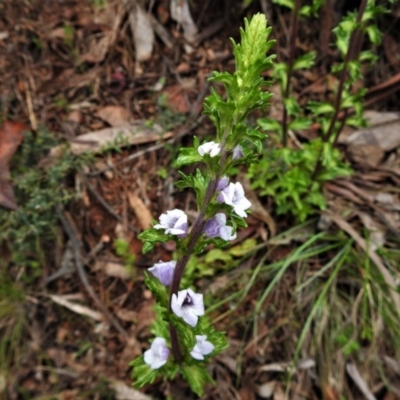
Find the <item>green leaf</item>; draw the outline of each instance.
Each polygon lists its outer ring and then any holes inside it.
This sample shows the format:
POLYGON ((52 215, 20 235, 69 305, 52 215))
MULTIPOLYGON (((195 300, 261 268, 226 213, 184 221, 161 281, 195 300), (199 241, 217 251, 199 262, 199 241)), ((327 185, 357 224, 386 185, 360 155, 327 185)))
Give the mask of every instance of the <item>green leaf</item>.
POLYGON ((335 113, 335 109, 334 107, 331 103, 325 102, 321 102, 309 101, 307 104, 307 108, 313 113, 314 113, 315 115, 335 113))
POLYGON ((298 103, 297 99, 292 96, 285 99, 284 100, 284 104, 287 110, 288 114, 292 116, 296 116, 300 114, 301 113, 301 109, 298 103))
POLYGON ((158 242, 162 242, 164 243, 171 239, 171 235, 166 235, 163 230, 153 229, 155 228, 150 228, 144 231, 138 236, 140 240, 144 242, 143 248, 142 249, 142 253, 145 254, 152 250, 156 243, 158 242))
POLYGON ((159 374, 159 370, 154 370, 150 368, 150 366, 144 363, 143 356, 137 358, 129 364, 133 367, 132 376, 133 382, 136 387, 140 388, 147 384, 153 383, 159 374))
POLYGON ((280 122, 276 120, 270 118, 264 117, 266 118, 261 118, 257 120, 257 124, 263 129, 266 131, 280 132, 282 131, 282 127, 280 122))
POLYGON ((286 7, 292 10, 294 9, 295 0, 272 0, 273 3, 276 4, 286 7))
POLYGON ((307 69, 311 68, 314 64, 316 56, 316 52, 314 51, 310 51, 299 57, 294 61, 293 69, 295 70, 302 69, 307 69))
POLYGON ((366 31, 370 40, 374 45, 378 45, 381 43, 382 37, 383 36, 381 31, 380 31, 376 25, 372 24, 366 28, 366 31))
MULTIPOLYGON (((195 333, 192 327, 186 323, 183 319, 177 316, 173 313, 169 313, 169 319, 176 329, 178 334, 179 341, 182 345, 183 349, 189 349, 191 350, 194 346, 196 342, 195 333)), ((201 316, 199 322, 202 318, 201 316)))
POLYGON ((145 241, 158 241, 165 242, 169 240, 170 236, 164 233, 164 231, 160 229, 150 228, 144 231, 138 236, 140 240, 145 241))
POLYGON ((206 255, 204 259, 205 263, 212 263, 216 261, 219 261, 228 262, 232 261, 232 256, 226 251, 219 249, 211 249, 206 255))
POLYGON ((310 118, 304 117, 298 117, 290 122, 288 126, 288 129, 296 131, 301 130, 303 130, 309 128, 312 122, 310 118))
MULTIPOLYGON (((200 209, 202 205, 204 200, 204 196, 211 179, 210 175, 204 176, 200 170, 196 169, 195 175, 185 175, 183 172, 179 171, 180 175, 181 175, 182 179, 176 182, 175 186, 181 190, 186 188, 190 188, 194 189, 196 193, 197 199, 198 208, 200 209)), ((218 160, 213 160, 210 162, 218 163, 218 160)))
POLYGON ((229 253, 236 257, 241 257, 246 255, 251 251, 254 249, 257 244, 256 240, 254 239, 248 239, 246 240, 240 244, 229 249, 229 253))
POLYGON ((360 62, 367 62, 372 63, 376 62, 379 59, 377 55, 373 53, 374 52, 370 50, 366 50, 361 52, 358 58, 360 62))
POLYGON ((145 277, 145 284, 156 297, 159 304, 164 307, 168 307, 168 295, 166 287, 155 277, 146 271, 144 271, 145 277))
POLYGON ((352 108, 355 102, 354 96, 350 93, 344 90, 340 106, 341 109, 352 108))
POLYGON ((202 363, 197 363, 194 365, 187 365, 182 367, 182 374, 185 379, 188 383, 192 391, 196 393, 200 398, 203 394, 204 390, 207 383, 215 383, 211 377, 205 367, 202 363))
POLYGON ((147 254, 149 252, 155 247, 155 243, 149 242, 145 242, 143 246, 142 251, 143 254, 147 254))
POLYGON ((281 91, 284 92, 287 84, 288 74, 288 66, 287 64, 282 62, 283 63, 275 63, 273 67, 273 77, 278 80, 281 88, 281 91))
POLYGON ((174 163, 174 166, 178 168, 183 167, 181 166, 186 165, 201 161, 202 161, 202 157, 201 157, 198 152, 196 148, 191 147, 189 148, 181 148, 178 157, 174 163))
POLYGON ((299 13, 303 16, 308 17, 312 15, 316 17, 318 16, 318 12, 321 7, 325 2, 325 0, 312 0, 312 4, 310 5, 305 5, 301 7, 299 13))

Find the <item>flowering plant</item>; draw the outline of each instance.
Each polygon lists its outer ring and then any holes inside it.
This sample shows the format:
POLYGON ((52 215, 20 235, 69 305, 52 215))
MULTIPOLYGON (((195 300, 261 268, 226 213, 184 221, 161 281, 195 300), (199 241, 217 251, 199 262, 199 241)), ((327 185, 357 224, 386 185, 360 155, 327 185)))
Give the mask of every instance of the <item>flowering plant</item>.
POLYGON ((168 211, 160 216, 158 223, 140 235, 144 253, 150 252, 157 243, 171 241, 176 243, 176 261, 156 263, 146 274, 145 283, 155 296, 157 301, 156 312, 157 316, 152 329, 155 337, 149 350, 132 362, 134 383, 140 387, 155 380, 159 375, 171 380, 180 372, 196 394, 201 395, 206 383, 213 382, 205 366, 209 359, 227 347, 226 333, 216 331, 206 317, 202 294, 189 287, 181 288, 180 284, 190 257, 201 253, 211 244, 216 247, 225 247, 230 240, 236 239, 236 228, 246 226, 245 219, 251 205, 240 182, 231 182, 227 175, 233 166, 240 164, 249 165, 257 160, 265 134, 259 132, 257 128, 250 128, 244 123, 248 113, 255 109, 265 109, 272 95, 262 89, 268 86, 268 82, 261 76, 262 72, 271 67, 273 56, 265 56, 275 41, 268 41, 271 28, 267 28, 267 22, 264 15, 258 13, 249 21, 245 19, 245 30, 241 29, 241 43, 237 44, 232 40, 236 66, 235 73, 214 72, 211 80, 222 83, 228 96, 224 101, 215 89, 205 101, 205 111, 216 126, 216 139, 201 144, 195 136, 192 147, 182 148, 176 162, 178 168, 188 164, 199 163, 203 166, 190 176, 180 172, 182 178, 175 184, 180 190, 190 188, 195 190, 199 214, 190 228, 184 211, 177 209, 168 211))

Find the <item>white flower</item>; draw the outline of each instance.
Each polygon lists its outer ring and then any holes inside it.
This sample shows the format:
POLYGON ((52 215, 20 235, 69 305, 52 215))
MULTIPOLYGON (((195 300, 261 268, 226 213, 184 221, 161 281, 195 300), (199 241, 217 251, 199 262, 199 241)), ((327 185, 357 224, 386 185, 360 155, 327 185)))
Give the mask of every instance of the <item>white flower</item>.
POLYGON ((152 370, 157 369, 163 366, 167 362, 170 352, 170 351, 166 345, 166 340, 160 337, 156 337, 152 343, 150 348, 144 354, 144 362, 149 365, 152 370))
POLYGON ((178 209, 173 210, 169 211, 168 210, 166 214, 162 214, 159 219, 160 223, 154 226, 155 229, 165 229, 165 233, 168 234, 176 235, 180 238, 186 237, 187 233, 188 226, 187 219, 187 215, 183 211, 178 209))
POLYGON ((204 355, 207 355, 213 352, 215 346, 211 343, 212 342, 207 341, 207 336, 205 335, 196 335, 196 344, 193 349, 190 353, 192 357, 198 360, 204 360, 204 355))
POLYGON ((197 325, 198 320, 198 316, 202 316, 205 312, 204 308, 203 295, 195 293, 191 288, 179 291, 177 295, 175 294, 172 295, 171 304, 172 311, 179 317, 183 318, 186 323, 193 327, 197 325))
POLYGON ((203 155, 208 154, 211 156, 209 157, 214 157, 220 154, 221 148, 219 143, 216 143, 212 141, 211 141, 203 144, 198 147, 198 154, 199 152, 200 156, 205 156, 203 155))
POLYGON ((226 215, 222 213, 217 213, 214 217, 208 220, 205 225, 203 231, 208 238, 219 237, 227 241, 236 239, 237 236, 236 233, 232 234, 233 227, 226 225, 226 215))
POLYGON ((217 200, 222 203, 223 202, 233 207, 234 212, 241 217, 245 218, 247 215, 245 211, 251 207, 251 203, 245 196, 244 190, 241 184, 239 182, 235 183, 230 183, 226 188, 221 191, 219 196, 218 196, 217 200))

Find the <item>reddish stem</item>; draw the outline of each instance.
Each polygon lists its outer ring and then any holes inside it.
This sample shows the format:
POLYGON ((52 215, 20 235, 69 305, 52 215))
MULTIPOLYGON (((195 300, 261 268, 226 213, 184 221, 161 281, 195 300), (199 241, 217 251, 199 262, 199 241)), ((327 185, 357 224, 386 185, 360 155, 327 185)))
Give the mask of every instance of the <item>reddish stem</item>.
MULTIPOLYGON (((290 44, 289 43, 290 48, 288 64, 287 80, 285 90, 283 94, 283 98, 286 99, 289 97, 291 85, 291 76, 292 78, 296 49, 296 40, 298 33, 299 13, 301 0, 295 0, 295 7, 292 16, 290 44)), ((285 105, 284 107, 282 121, 282 134, 283 146, 286 147, 287 146, 288 136, 287 130, 288 124, 288 115, 287 110, 285 105)))

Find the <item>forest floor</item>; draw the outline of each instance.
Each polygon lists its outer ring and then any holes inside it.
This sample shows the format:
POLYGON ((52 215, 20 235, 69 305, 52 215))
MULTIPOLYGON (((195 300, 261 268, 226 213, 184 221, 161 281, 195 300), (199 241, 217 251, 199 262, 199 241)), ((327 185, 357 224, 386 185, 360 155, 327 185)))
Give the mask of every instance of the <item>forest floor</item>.
MULTIPOLYGON (((194 194, 176 190, 173 184, 179 175, 172 165, 181 146, 190 144, 193 134, 202 140, 214 134, 213 125, 202 113, 203 100, 210 92, 209 77, 212 71, 234 71, 230 36, 239 41, 239 26, 269 2, 253 1, 245 8, 244 1, 190 2, 198 32, 189 46, 181 28, 171 17, 167 0, 155 2, 151 11, 155 45, 147 61, 137 61, 137 47, 146 51, 145 39, 133 34, 138 11, 122 0, 97 1, 79 0, 3 0, 0 6, 0 202, 5 207, 0 209, 0 399, 19 399, 195 399, 182 379, 169 383, 160 382, 135 390, 131 385, 129 362, 148 348, 155 299, 144 284, 144 270, 160 260, 172 259, 173 248, 167 243, 144 257, 138 234, 168 209, 180 208, 194 218, 194 194), (29 131, 11 162, 4 139, 8 135, 19 142, 22 130, 29 131), (9 168, 16 197, 7 185, 9 168), (70 143, 67 157, 61 143, 70 143)), ((358 84, 368 89, 365 101, 373 137, 352 146, 345 140, 355 132, 344 130, 338 145, 354 170, 353 176, 327 183, 323 189, 329 208, 301 225, 290 216, 275 214, 273 200, 246 188, 253 201, 252 215, 226 254, 200 259, 195 283, 208 297, 209 315, 219 329, 227 332, 230 347, 210 363, 209 369, 217 385, 208 387, 204 399, 400 399, 400 362, 393 333, 400 325, 400 317, 378 299, 378 312, 363 320, 357 314, 365 294, 375 290, 372 282, 388 272, 398 296, 400 277, 400 115, 399 104, 400 74, 400 7, 386 14, 382 45, 375 49, 380 58, 358 84), (315 275, 322 286, 333 276, 327 266, 344 248, 349 249, 330 295, 321 300, 319 289, 306 295, 297 289, 301 279, 315 275), (308 318, 317 303, 323 310, 319 316, 326 324, 308 318), (383 314, 394 318, 390 332, 383 314), (371 335, 360 333, 369 322, 371 335), (279 275, 279 280, 272 288, 269 283, 279 275), (370 272, 372 281, 363 280, 370 272)), ((292 86, 302 101, 330 98, 337 80, 326 68, 337 59, 330 31, 345 9, 338 5, 301 25, 297 45, 302 51, 318 50, 316 67, 296 73, 292 86)), ((277 44, 274 50, 279 60, 287 60, 290 13, 272 4, 267 11, 277 44)), ((281 120, 282 108, 278 85, 271 86, 275 95, 268 116, 281 120)), ((319 134, 317 127, 292 140, 304 142, 319 134)))

